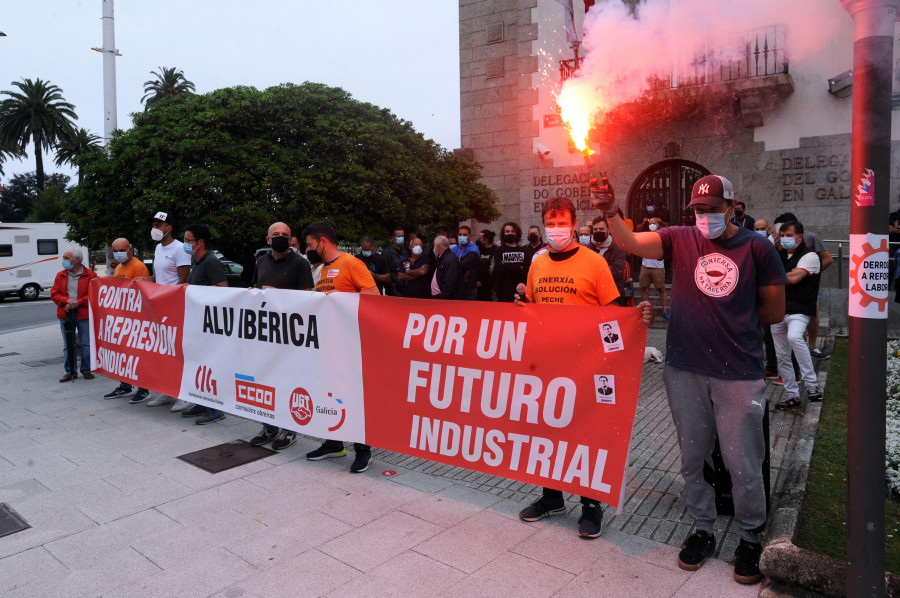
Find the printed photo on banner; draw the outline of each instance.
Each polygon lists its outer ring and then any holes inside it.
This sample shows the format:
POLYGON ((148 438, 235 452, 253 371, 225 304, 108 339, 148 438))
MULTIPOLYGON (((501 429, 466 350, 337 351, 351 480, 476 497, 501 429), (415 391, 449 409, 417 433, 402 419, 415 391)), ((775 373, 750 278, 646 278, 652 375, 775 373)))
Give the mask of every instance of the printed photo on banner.
POLYGON ((594 375, 597 402, 604 404, 615 405, 615 377, 612 375, 594 375))
POLYGON ((620 331, 619 325, 617 321, 611 321, 600 324, 600 330, 605 352, 624 351, 624 346, 620 331))

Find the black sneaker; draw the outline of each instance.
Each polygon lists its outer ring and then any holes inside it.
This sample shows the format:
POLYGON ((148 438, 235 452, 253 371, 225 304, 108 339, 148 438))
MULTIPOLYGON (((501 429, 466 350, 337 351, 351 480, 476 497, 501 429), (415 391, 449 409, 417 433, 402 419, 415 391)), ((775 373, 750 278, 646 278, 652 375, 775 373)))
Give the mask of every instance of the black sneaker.
POLYGON ((807 397, 809 401, 814 402, 818 402, 823 400, 823 394, 820 390, 817 385, 806 386, 807 397))
POLYGON ((678 557, 678 565, 681 569, 689 571, 694 571, 700 568, 704 562, 715 551, 715 540, 714 536, 704 531, 696 530, 684 541, 678 557))
POLYGON ((600 536, 601 530, 603 513, 599 503, 591 503, 589 504, 582 504, 582 513, 579 519, 579 536, 583 538, 590 539, 596 538, 600 536))
POLYGON ((149 391, 146 389, 139 389, 134 395, 130 401, 130 404, 138 404, 146 400, 149 396, 149 391))
POLYGON ((523 521, 533 522, 552 515, 563 514, 566 512, 566 507, 564 502, 561 498, 558 502, 547 500, 542 496, 530 505, 520 511, 519 516, 523 521))
POLYGON ((357 452, 354 461, 350 468, 350 473, 361 473, 366 471, 373 459, 370 452, 365 452, 361 453, 357 452))
POLYGON ((196 405, 195 406, 185 410, 181 412, 181 416, 187 418, 200 416, 205 414, 210 410, 206 406, 196 405))
POLYGON ((810 355, 815 358, 820 359, 826 359, 830 358, 830 355, 825 353, 817 348, 810 349, 810 355))
POLYGON ((276 436, 273 441, 271 447, 274 450, 279 451, 287 448, 296 441, 296 434, 282 429, 276 436))
POLYGON ((260 446, 274 440, 278 435, 280 431, 279 429, 271 429, 264 426, 260 432, 249 441, 250 446, 260 446))
POLYGON ((318 448, 306 454, 306 459, 313 461, 324 460, 322 459, 337 457, 342 457, 346 455, 346 449, 342 447, 341 449, 337 450, 330 448, 323 444, 318 448))
POLYGON ((784 396, 775 406, 775 410, 780 411, 798 409, 801 405, 801 401, 799 396, 784 396))
POLYGON ((215 422, 226 418, 225 414, 219 411, 215 410, 208 410, 208 412, 194 420, 195 425, 204 425, 215 422))
POLYGON ((126 389, 120 386, 113 391, 104 395, 104 399, 115 399, 130 396, 133 394, 133 390, 130 388, 126 389))
POLYGON ((762 548, 760 544, 751 542, 741 539, 735 553, 735 560, 734 577, 735 581, 744 584, 755 584, 759 582, 763 576, 759 568, 759 564, 762 548))

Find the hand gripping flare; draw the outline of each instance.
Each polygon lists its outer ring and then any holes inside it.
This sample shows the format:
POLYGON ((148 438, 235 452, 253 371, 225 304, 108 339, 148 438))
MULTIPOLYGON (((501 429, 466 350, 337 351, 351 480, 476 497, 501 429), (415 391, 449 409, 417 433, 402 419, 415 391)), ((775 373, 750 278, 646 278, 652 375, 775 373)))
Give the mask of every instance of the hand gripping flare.
POLYGON ((608 218, 614 216, 617 212, 618 207, 615 197, 613 188, 608 178, 603 176, 598 184, 597 178, 592 178, 589 183, 592 203, 592 208, 601 210, 608 218))

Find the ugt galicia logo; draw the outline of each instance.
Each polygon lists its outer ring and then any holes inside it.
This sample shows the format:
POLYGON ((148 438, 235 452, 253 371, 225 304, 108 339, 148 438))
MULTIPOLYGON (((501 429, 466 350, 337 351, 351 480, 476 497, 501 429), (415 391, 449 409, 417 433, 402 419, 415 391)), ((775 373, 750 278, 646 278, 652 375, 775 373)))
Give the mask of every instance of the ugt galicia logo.
POLYGON ((705 294, 712 297, 724 297, 730 294, 736 287, 739 280, 739 271, 734 261, 718 252, 699 257, 694 273, 696 286, 705 294))
POLYGON ((291 394, 289 407, 292 418, 298 425, 305 426, 309 424, 315 413, 325 417, 328 431, 332 432, 342 427, 345 421, 346 411, 341 400, 334 397, 332 393, 328 393, 328 397, 336 402, 339 407, 334 407, 329 403, 325 405, 315 405, 309 392, 299 386, 291 394), (338 421, 332 425, 327 425, 336 419, 338 421))

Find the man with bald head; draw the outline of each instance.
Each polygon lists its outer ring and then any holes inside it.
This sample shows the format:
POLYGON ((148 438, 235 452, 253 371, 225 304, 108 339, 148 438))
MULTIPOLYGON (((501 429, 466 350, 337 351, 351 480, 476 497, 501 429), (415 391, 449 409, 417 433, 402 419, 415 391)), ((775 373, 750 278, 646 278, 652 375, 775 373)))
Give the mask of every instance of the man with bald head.
POLYGON ((74 335, 77 330, 81 351, 81 371, 83 379, 88 380, 95 378, 90 370, 90 341, 88 295, 89 280, 98 277, 93 271, 83 265, 84 255, 80 249, 67 249, 62 256, 63 270, 57 273, 51 291, 51 299, 57 306, 57 314, 64 343, 63 347, 65 374, 59 382, 68 382, 77 378, 76 355, 69 356, 69 344, 67 340, 67 328, 72 332, 72 346, 74 350, 74 335), (74 326, 75 331, 71 331, 74 326))
MULTIPOLYGON (((117 265, 112 276, 118 278, 135 279, 149 276, 149 271, 145 264, 133 257, 133 247, 126 238, 117 238, 111 246, 117 265)), ((112 399, 130 396, 134 390, 130 384, 121 381, 119 386, 111 392, 104 395, 104 399, 112 399)), ((149 391, 139 387, 131 402, 136 404, 141 402, 149 396, 149 391)))
MULTIPOLYGON (((310 263, 291 249, 291 230, 284 222, 276 222, 268 228, 267 242, 273 250, 258 257, 253 279, 253 287, 265 289, 270 288, 304 290, 312 290, 314 286, 310 263)), ((259 446, 272 441, 272 449, 277 450, 285 449, 295 442, 297 433, 264 423, 262 430, 250 440, 251 446, 259 446)))
POLYGON ((769 225, 766 219, 757 219, 754 224, 753 230, 759 235, 768 238, 769 230, 769 225))

